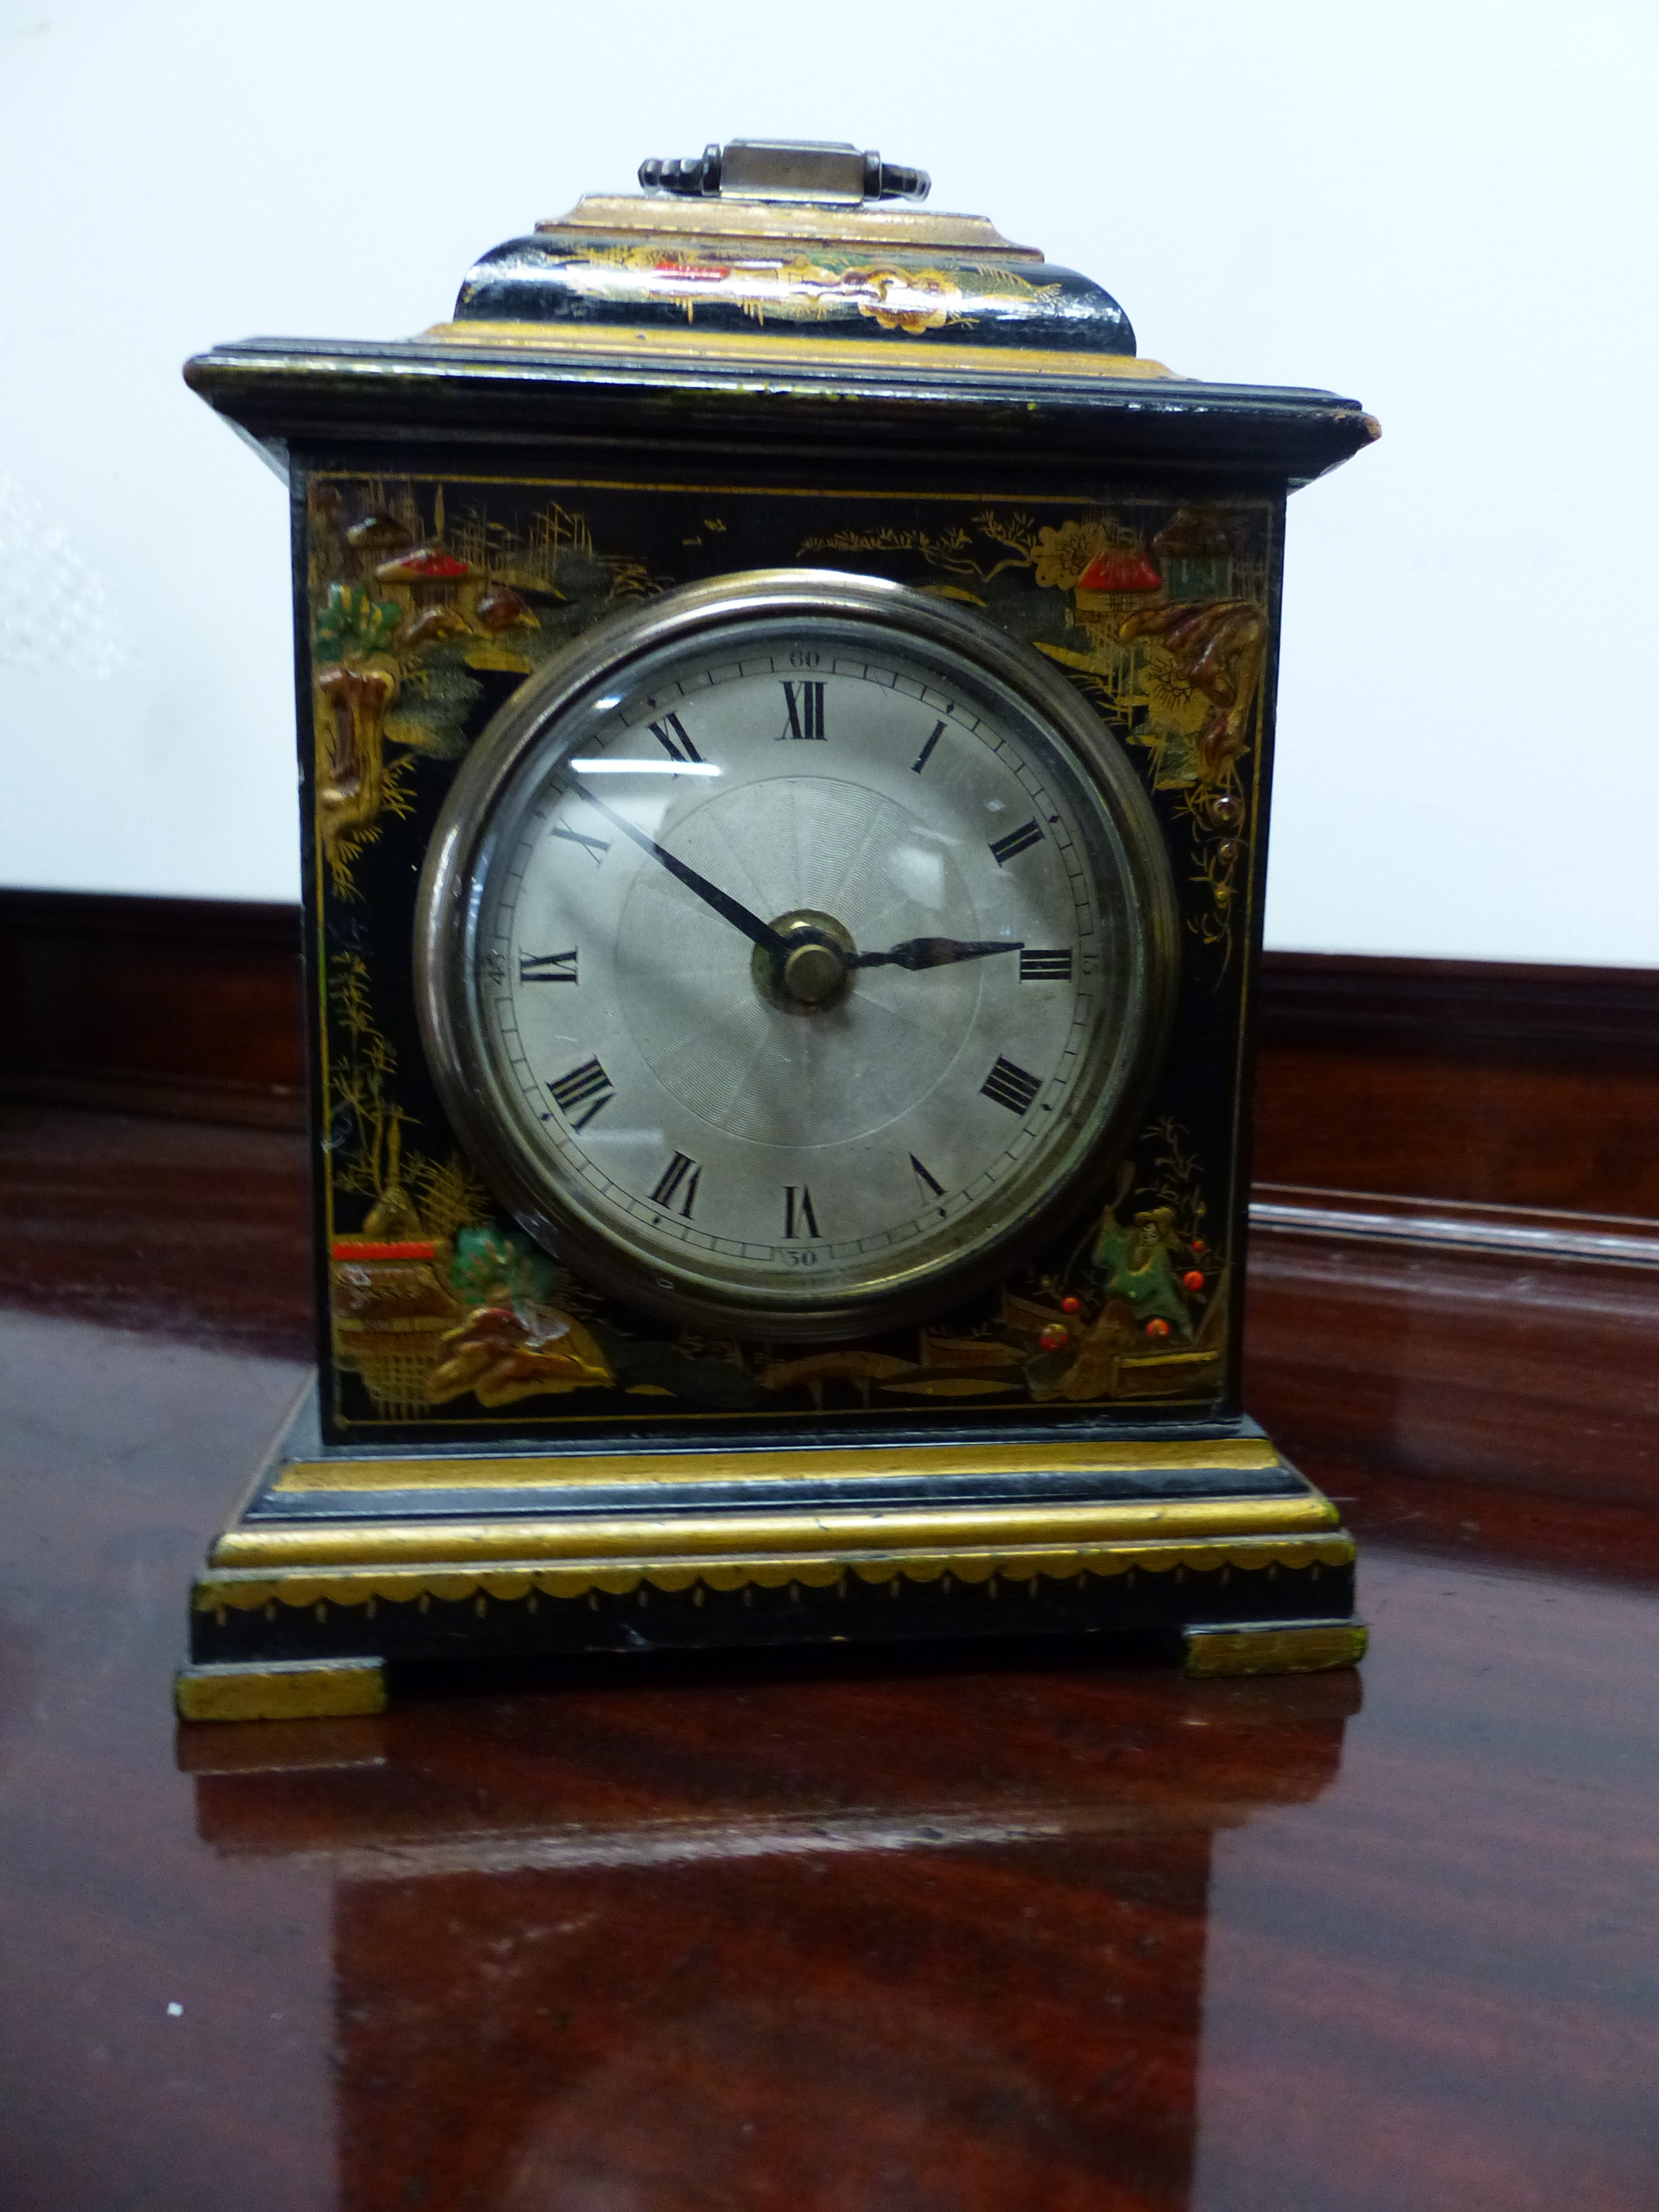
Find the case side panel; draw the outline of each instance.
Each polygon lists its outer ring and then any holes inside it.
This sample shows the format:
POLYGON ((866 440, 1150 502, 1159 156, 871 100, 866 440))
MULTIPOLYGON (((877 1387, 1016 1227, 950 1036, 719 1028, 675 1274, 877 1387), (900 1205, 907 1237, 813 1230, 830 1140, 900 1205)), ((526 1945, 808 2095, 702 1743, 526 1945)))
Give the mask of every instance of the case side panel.
POLYGON ((1234 1141, 1230 1168, 1229 1249, 1236 1255, 1236 1279, 1241 1289, 1230 1310, 1227 1370, 1231 1389, 1224 1410, 1234 1414, 1240 1411, 1247 1301, 1243 1293, 1249 1259, 1249 1198, 1253 1166, 1261 988, 1276 723, 1276 704, 1281 628, 1286 495, 1281 492, 1269 515, 1268 625, 1258 709, 1253 798, 1245 895, 1245 985, 1235 1083, 1234 1141))

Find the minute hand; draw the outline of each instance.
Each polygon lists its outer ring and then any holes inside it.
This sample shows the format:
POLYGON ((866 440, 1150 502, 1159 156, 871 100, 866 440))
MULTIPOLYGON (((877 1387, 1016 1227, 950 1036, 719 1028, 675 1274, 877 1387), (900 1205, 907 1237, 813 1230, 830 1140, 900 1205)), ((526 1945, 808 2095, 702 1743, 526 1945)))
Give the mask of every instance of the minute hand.
POLYGON ((1024 950, 1023 941, 963 941, 943 938, 919 938, 902 942, 887 951, 859 953, 849 963, 852 967, 863 969, 893 964, 912 971, 1024 950))
POLYGON ((576 787, 584 801, 642 849, 704 902, 780 963, 785 958, 790 949, 779 934, 766 923, 657 842, 590 791, 576 787))

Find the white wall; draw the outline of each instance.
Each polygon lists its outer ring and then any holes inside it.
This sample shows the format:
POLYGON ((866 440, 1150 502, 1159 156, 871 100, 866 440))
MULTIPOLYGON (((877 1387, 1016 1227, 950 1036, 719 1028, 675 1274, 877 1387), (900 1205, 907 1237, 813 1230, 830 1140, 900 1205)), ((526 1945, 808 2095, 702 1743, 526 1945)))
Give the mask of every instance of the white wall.
POLYGON ((1383 420, 1384 442, 1293 502, 1269 941, 1287 947, 1659 964, 1659 908, 1649 890, 1656 692, 1648 671, 1659 519, 1653 439, 1641 416, 1659 352, 1654 293, 1656 16, 1626 0, 1456 0, 1334 9, 1325 0, 1187 0, 1179 7, 874 0, 633 0, 625 6, 152 0, 0 0, 0 882, 283 899, 296 891, 284 509, 279 484, 178 379, 187 353, 249 333, 400 336, 442 317, 475 252, 595 189, 629 188, 637 160, 741 134, 849 137, 931 169, 937 205, 982 212, 1118 294, 1149 353, 1204 377, 1325 385, 1360 397, 1383 420))

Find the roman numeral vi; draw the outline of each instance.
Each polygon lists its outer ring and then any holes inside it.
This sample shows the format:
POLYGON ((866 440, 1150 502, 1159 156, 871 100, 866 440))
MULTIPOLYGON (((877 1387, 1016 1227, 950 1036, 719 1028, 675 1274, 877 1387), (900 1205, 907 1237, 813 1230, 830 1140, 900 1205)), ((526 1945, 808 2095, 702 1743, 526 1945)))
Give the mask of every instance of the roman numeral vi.
POLYGON ((786 1186, 785 1224, 785 1235, 786 1239, 818 1238, 821 1234, 816 1217, 810 1190, 805 1186, 786 1186))

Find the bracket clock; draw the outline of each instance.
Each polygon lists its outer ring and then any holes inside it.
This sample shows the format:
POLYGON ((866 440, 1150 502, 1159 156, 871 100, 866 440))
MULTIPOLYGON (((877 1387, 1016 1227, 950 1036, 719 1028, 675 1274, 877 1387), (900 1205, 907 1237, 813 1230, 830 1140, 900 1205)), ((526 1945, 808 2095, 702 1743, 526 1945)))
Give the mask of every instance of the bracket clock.
POLYGON ((1339 1667, 1359 1656, 1350 1537, 1238 1404, 1249 1116, 1285 497, 1376 435, 1357 404, 1323 392, 1196 382, 1139 355, 1127 315, 1103 289, 971 218, 928 211, 925 176, 849 148, 741 142, 641 169, 639 195, 596 197, 483 257, 448 321, 406 343, 246 340, 194 359, 187 378, 284 474, 291 486, 320 1331, 318 1376, 195 1586, 179 1709, 194 1719, 377 1709, 398 1660, 1052 1632, 1161 1649, 1198 1673, 1339 1667))

